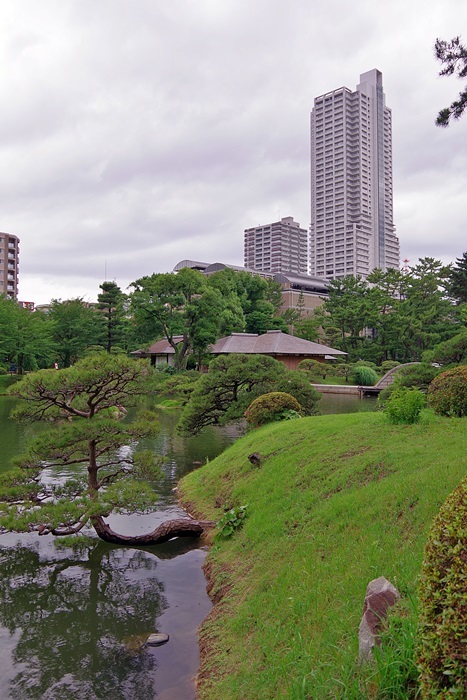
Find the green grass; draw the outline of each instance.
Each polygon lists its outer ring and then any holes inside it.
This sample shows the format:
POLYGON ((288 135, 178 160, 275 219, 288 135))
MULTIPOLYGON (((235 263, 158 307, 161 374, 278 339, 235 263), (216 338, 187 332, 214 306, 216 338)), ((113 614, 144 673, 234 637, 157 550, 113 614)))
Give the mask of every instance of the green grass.
POLYGON ((358 651, 357 633, 366 586, 371 579, 383 575, 397 585, 404 598, 394 622, 394 638, 406 637, 405 648, 413 644, 417 586, 427 529, 442 503, 467 472, 465 444, 466 419, 442 419, 424 411, 420 424, 392 426, 381 413, 371 413, 319 416, 266 426, 244 436, 214 461, 187 476, 180 484, 183 501, 190 504, 190 511, 218 521, 227 507, 249 504, 246 523, 231 539, 213 544, 207 562, 214 600, 218 602, 201 629, 202 663, 199 684, 199 700, 280 700, 367 699, 413 698, 406 687, 398 694, 390 688, 400 683, 401 671, 396 670, 388 682, 388 668, 397 669, 400 659, 393 658, 359 671, 356 662, 358 651), (246 457, 252 452, 259 452, 263 459, 260 467, 253 467, 246 457))

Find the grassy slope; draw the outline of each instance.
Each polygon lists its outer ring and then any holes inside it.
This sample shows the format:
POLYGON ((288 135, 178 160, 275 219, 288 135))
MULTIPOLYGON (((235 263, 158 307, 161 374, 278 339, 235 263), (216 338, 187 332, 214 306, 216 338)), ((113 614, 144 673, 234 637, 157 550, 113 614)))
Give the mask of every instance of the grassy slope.
POLYGON ((217 604, 201 630, 202 664, 198 697, 203 700, 267 700, 285 698, 345 698, 346 675, 357 654, 357 632, 367 582, 383 574, 394 582, 405 596, 415 595, 427 530, 440 505, 467 472, 466 442, 467 420, 437 418, 426 411, 419 425, 391 427, 381 413, 365 413, 314 417, 267 426, 239 440, 213 462, 187 476, 181 484, 182 497, 196 513, 218 520, 225 506, 249 504, 249 515, 243 528, 233 538, 214 545, 207 560, 217 604), (256 450, 265 458, 260 468, 252 467, 246 456, 256 450))

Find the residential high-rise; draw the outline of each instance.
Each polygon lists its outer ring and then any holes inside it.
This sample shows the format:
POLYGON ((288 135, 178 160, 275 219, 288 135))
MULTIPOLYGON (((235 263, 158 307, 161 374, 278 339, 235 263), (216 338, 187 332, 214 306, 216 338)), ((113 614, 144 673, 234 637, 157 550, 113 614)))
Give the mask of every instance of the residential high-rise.
POLYGON ((0 232, 0 295, 3 294, 10 298, 17 299, 18 290, 19 247, 19 238, 11 234, 0 232))
POLYGON ((311 214, 310 237, 310 274, 329 279, 343 277, 350 274, 366 277, 374 268, 399 268, 399 245, 393 222, 392 138, 391 111, 385 105, 381 71, 372 70, 361 75, 355 93, 344 87, 317 97, 311 115, 311 214))
POLYGON ((299 223, 294 221, 293 217, 286 217, 273 223, 244 230, 244 264, 247 268, 275 273, 280 272, 293 272, 301 274, 307 274, 308 261, 307 242, 308 234, 306 230, 301 228, 299 223))

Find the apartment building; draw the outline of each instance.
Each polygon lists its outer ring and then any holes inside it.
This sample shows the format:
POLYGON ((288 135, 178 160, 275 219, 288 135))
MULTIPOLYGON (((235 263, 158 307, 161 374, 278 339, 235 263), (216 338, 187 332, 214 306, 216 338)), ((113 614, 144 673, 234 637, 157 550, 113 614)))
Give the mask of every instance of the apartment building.
POLYGON ((18 291, 19 246, 19 238, 11 234, 0 232, 0 295, 3 294, 10 298, 17 299, 18 291))
POLYGON ((299 274, 307 274, 308 270, 308 232, 289 216, 273 223, 246 229, 244 233, 244 264, 246 268, 274 273, 285 272, 293 272, 299 274))
POLYGON ((346 87, 342 87, 315 98, 311 118, 311 185, 310 274, 327 279, 340 278, 350 274, 366 277, 374 268, 399 268, 399 244, 393 222, 392 114, 390 109, 386 107, 381 72, 375 69, 361 75, 359 84, 354 92, 346 87))

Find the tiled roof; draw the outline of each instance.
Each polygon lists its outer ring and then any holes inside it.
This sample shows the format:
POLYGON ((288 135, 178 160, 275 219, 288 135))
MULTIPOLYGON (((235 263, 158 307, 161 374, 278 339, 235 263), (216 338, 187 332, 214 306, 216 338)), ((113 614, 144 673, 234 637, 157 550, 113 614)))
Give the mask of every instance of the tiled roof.
POLYGON ((278 330, 271 330, 262 335, 242 333, 234 333, 229 336, 219 339, 211 349, 211 353, 216 354, 242 353, 249 354, 288 355, 345 355, 346 353, 321 344, 316 343, 286 334, 278 330))
MULTIPOLYGON (((286 334, 278 330, 271 330, 263 334, 233 333, 229 336, 219 339, 210 349, 211 354, 229 354, 234 353, 280 355, 301 355, 332 356, 345 355, 346 353, 330 347, 286 334)), ((157 341, 146 349, 136 351, 132 354, 143 356, 173 354, 174 350, 166 339, 157 341)), ((178 342, 182 341, 182 336, 175 336, 173 341, 178 342)))

